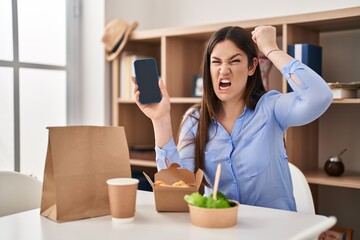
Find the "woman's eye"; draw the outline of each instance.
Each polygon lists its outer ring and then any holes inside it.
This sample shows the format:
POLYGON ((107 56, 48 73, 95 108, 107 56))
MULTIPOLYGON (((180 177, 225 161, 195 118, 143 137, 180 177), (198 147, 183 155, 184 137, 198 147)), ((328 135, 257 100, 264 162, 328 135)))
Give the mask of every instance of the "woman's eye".
POLYGON ((220 61, 216 60, 213 60, 212 63, 215 64, 220 64, 220 61))
POLYGON ((232 63, 239 63, 241 61, 239 59, 235 59, 230 62, 232 63))

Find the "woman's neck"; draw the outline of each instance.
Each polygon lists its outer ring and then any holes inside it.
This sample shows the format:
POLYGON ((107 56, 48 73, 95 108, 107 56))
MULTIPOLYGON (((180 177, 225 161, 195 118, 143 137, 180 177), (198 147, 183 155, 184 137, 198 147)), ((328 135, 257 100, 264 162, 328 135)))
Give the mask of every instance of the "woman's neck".
POLYGON ((245 108, 245 104, 244 100, 240 100, 242 101, 232 102, 222 102, 220 106, 219 110, 217 114, 217 119, 223 126, 227 131, 230 135, 233 126, 238 117, 243 113, 245 108))

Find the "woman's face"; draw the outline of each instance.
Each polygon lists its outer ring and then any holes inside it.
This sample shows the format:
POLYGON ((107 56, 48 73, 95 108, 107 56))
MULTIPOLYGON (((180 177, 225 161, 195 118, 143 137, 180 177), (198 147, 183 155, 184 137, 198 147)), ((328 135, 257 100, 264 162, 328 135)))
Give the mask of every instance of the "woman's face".
POLYGON ((248 62, 246 54, 240 49, 230 40, 226 40, 216 44, 211 54, 210 59, 210 70, 212 81, 213 86, 215 93, 219 99, 223 102, 225 102, 233 100, 237 101, 243 98, 243 96, 248 76, 251 76, 254 72, 256 68, 257 63, 257 59, 255 57, 253 66, 248 67, 248 62))

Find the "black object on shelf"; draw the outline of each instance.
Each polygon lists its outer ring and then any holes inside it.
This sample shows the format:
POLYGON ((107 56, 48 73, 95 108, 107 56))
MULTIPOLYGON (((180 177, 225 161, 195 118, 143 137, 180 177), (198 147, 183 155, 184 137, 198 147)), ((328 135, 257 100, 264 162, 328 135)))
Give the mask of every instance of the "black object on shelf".
MULTIPOLYGON (((138 189, 138 190, 151 191, 152 191, 152 187, 151 186, 147 180, 144 175, 141 171, 135 171, 137 170, 133 171, 132 172, 132 177, 137 179, 139 180, 138 189)), ((154 181, 153 178, 152 180, 154 181)))
POLYGON ((325 172, 330 176, 341 176, 344 172, 345 168, 341 158, 339 157, 347 150, 346 148, 340 152, 337 156, 330 157, 325 163, 324 168, 325 172))

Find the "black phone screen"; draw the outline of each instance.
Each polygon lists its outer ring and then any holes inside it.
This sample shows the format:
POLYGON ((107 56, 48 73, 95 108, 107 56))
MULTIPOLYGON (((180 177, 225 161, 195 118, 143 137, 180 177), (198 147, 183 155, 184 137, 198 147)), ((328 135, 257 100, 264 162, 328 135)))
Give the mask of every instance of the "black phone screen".
POLYGON ((158 85, 158 80, 159 80, 156 61, 154 58, 148 58, 144 59, 139 59, 134 61, 134 67, 136 80, 140 94, 139 99, 140 103, 145 104, 157 103, 161 101, 162 97, 160 89, 158 85))

